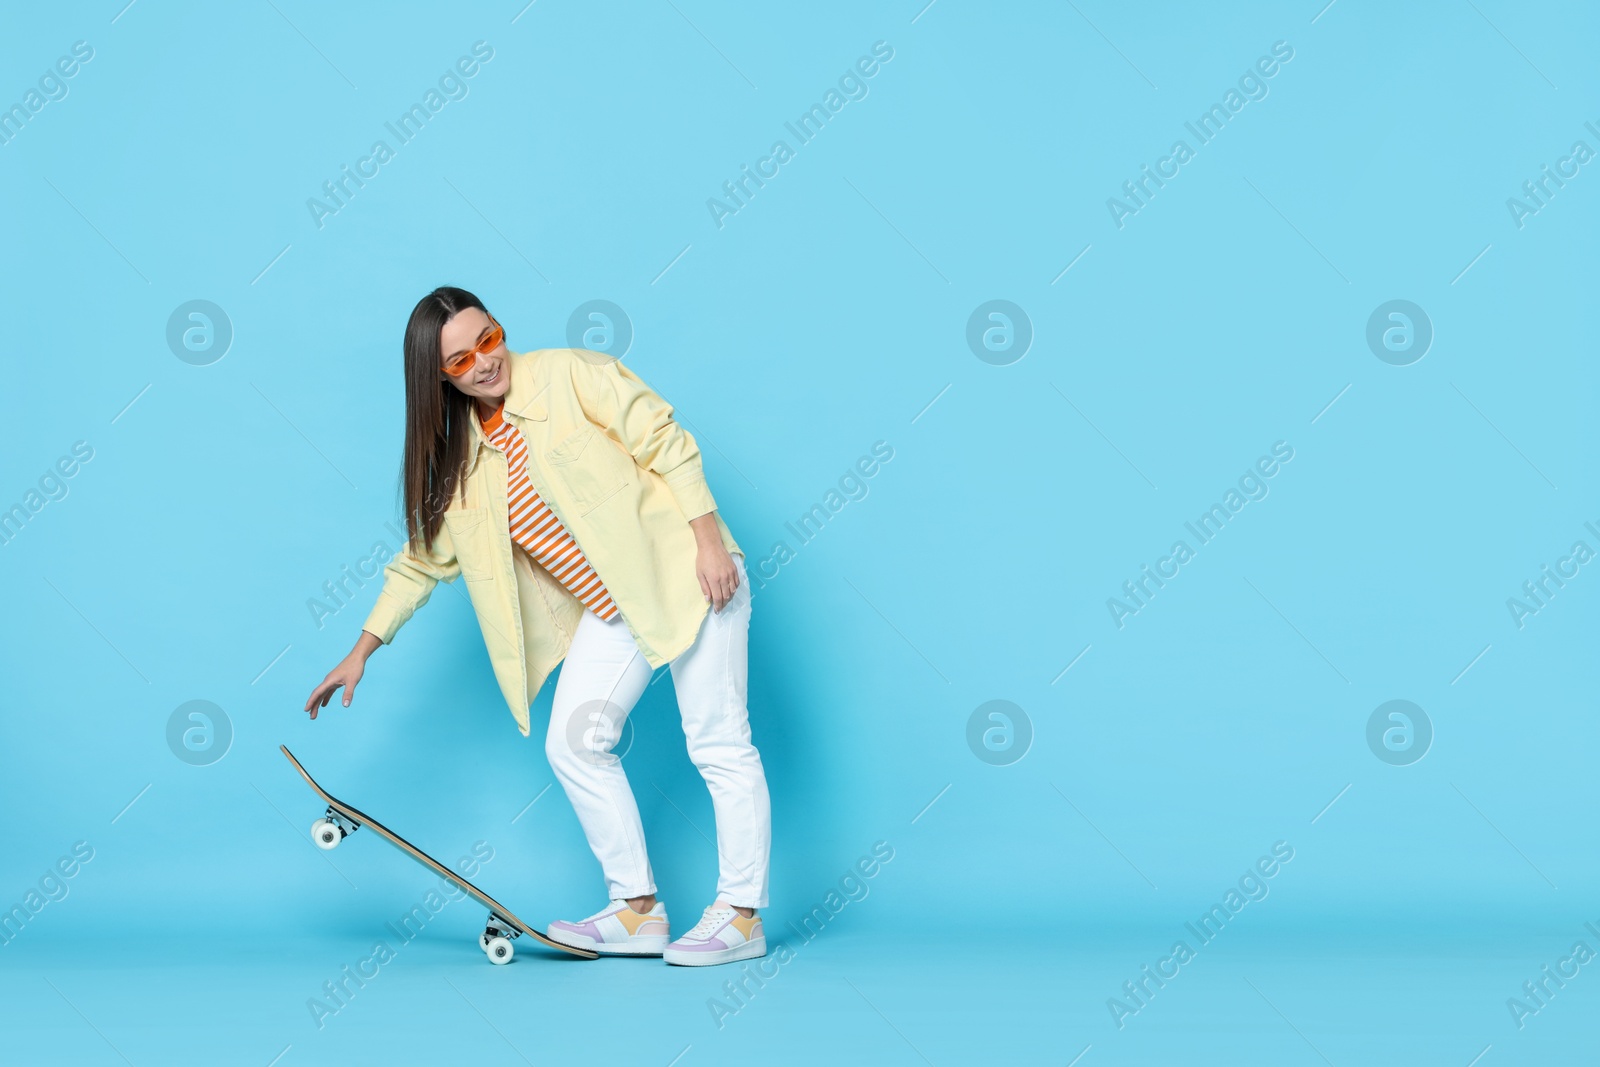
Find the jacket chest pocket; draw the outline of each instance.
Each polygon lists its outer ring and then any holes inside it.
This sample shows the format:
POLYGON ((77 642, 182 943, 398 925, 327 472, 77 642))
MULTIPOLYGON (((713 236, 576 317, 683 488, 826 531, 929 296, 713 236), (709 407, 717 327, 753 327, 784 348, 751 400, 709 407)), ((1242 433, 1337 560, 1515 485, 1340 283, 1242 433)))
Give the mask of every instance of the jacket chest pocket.
POLYGON ((486 506, 447 510, 443 515, 462 575, 469 582, 487 580, 492 576, 487 520, 488 510, 486 506))
POLYGON ((633 476, 636 465, 632 458, 594 426, 587 423, 547 450, 544 458, 561 481, 580 514, 586 514, 624 487, 633 476))

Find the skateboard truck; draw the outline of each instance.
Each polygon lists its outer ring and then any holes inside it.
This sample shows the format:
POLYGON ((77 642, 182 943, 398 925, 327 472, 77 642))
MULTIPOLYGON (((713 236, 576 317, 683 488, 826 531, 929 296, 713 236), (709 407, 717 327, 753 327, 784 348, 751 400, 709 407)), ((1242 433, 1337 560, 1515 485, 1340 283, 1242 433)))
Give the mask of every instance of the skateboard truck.
POLYGON ((510 962, 514 954, 514 948, 512 941, 520 935, 520 930, 492 910, 487 920, 485 929, 479 940, 480 946, 485 952, 490 962, 498 965, 510 962))
POLYGON ((313 822, 311 830, 314 843, 323 850, 332 850, 345 838, 359 828, 360 823, 348 818, 329 806, 324 816, 313 822))

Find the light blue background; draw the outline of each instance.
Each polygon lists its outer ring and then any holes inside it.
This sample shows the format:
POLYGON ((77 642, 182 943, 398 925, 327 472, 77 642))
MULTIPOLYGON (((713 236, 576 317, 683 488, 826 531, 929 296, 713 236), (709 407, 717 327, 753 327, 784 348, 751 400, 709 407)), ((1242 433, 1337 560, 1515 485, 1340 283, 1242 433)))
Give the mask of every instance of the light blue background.
MULTIPOLYGON (((1517 228, 1505 203, 1600 122, 1596 11, 1581 3, 932 4, 751 6, 688 0, 617 5, 175 5, 111 2, 10 12, 0 46, 0 104, 10 104, 79 39, 95 55, 0 153, 8 364, 0 507, 10 507, 80 439, 95 455, 0 553, 7 593, 0 902, 9 907, 77 840, 95 856, 0 954, 9 1043, 24 1063, 612 1062, 1538 1064, 1593 1053, 1600 965, 1589 965, 1519 1031, 1505 1004, 1600 922, 1593 645, 1600 580, 1592 563, 1519 630, 1505 602, 1600 524, 1594 469, 1596 164, 1517 228), (398 521, 402 329, 412 304, 439 283, 477 292, 520 350, 565 345, 568 314, 591 298, 617 302, 637 331, 627 361, 696 433, 722 514, 754 563, 879 440, 895 457, 755 595, 749 704, 774 799, 772 942, 880 840, 895 859, 720 1030, 706 1004, 735 973, 610 960, 581 965, 524 943, 513 966, 491 969, 473 947, 481 909, 454 903, 321 1030, 305 1004, 427 891, 424 872, 365 834, 324 858, 304 831, 321 809, 275 748, 287 742, 326 786, 447 860, 492 843, 480 883, 537 926, 602 905, 600 873, 538 744, 548 686, 524 741, 499 696, 465 595, 448 586, 371 663, 352 706, 306 721, 306 694, 351 647, 377 582, 319 630, 306 603, 398 521), (1270 889, 1119 1031, 1105 1004, 1278 840, 1296 849, 1270 889), (1105 606, 1278 440, 1295 450, 1269 487, 1121 630, 1105 606), (1278 40, 1295 54, 1226 128, 1120 230, 1105 206, 1278 40), (305 205, 479 39, 494 58, 321 229, 305 205), (705 205, 881 39, 895 56, 720 230, 705 205), (1391 698, 1425 708, 1436 734, 1421 762, 1391 767, 1366 747, 1367 716, 1391 698), (1392 367, 1366 347, 1368 315, 1393 298, 1423 306, 1436 334, 1420 362, 1392 367), (1021 305, 1036 335, 1023 359, 995 367, 966 347, 967 317, 992 298, 1021 305), (236 333, 224 359, 194 367, 166 346, 168 316, 194 298, 221 305, 236 333), (165 741, 172 710, 196 698, 224 708, 235 737, 220 762, 187 766, 165 741), (1020 761, 993 767, 967 747, 968 716, 996 698, 1021 706, 1035 735, 1020 761)), ((626 760, 675 929, 690 925, 715 888, 714 824, 665 680, 646 693, 626 760)))

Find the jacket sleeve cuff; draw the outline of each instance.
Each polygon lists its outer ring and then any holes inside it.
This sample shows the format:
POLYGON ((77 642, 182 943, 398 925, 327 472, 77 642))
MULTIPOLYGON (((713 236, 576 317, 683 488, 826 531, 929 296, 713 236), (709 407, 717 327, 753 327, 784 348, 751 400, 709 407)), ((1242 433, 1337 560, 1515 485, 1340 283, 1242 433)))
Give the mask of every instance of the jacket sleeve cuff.
POLYGON ((663 476, 686 520, 691 520, 716 510, 717 506, 704 476, 700 463, 697 459, 663 476))
POLYGON ((410 618, 412 611, 408 609, 397 599, 385 593, 380 593, 372 610, 362 628, 380 639, 383 644, 388 645, 402 625, 410 618))

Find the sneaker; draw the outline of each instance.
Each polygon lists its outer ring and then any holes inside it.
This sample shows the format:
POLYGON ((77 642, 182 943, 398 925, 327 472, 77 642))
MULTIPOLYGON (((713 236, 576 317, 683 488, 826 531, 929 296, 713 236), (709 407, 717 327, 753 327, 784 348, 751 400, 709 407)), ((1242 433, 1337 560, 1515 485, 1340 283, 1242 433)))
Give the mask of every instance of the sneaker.
POLYGON ((602 955, 643 956, 661 956, 670 937, 667 913, 663 902, 659 900, 649 912, 636 912, 624 899, 613 899, 607 907, 585 919, 574 922, 558 921, 549 924, 546 933, 551 940, 572 947, 588 949, 602 955))
POLYGON ((700 921, 692 930, 666 947, 663 954, 665 963, 688 966, 700 966, 726 963, 765 956, 767 951, 761 919, 758 914, 745 919, 732 907, 718 902, 706 908, 700 921))

